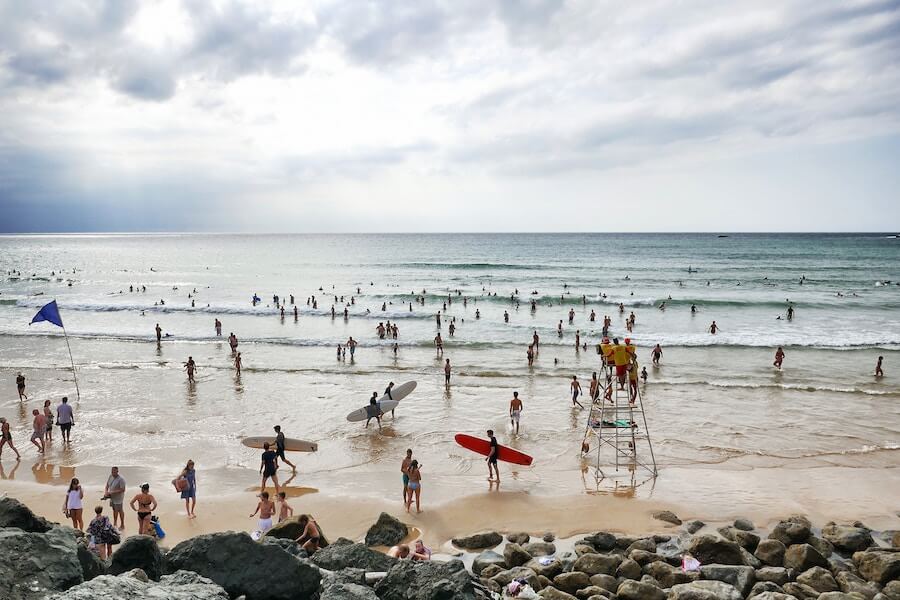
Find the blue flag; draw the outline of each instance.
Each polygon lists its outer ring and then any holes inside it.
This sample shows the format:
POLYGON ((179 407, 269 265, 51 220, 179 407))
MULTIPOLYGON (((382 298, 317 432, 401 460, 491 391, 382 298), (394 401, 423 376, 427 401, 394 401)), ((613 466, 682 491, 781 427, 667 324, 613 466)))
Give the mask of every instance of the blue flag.
POLYGON ((29 325, 37 322, 46 321, 63 328, 63 324, 56 301, 54 300, 42 307, 34 317, 29 325))

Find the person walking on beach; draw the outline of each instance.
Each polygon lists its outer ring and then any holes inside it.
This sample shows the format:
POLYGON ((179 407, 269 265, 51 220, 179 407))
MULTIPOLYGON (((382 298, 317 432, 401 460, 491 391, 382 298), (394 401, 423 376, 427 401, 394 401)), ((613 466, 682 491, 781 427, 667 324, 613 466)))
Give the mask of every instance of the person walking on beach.
POLYGON ((519 432, 519 426, 521 413, 523 408, 523 404, 518 395, 518 391, 513 391, 513 398, 510 402, 509 410, 509 414, 511 422, 511 427, 513 427, 517 436, 519 432))
POLYGON ((279 484, 277 476, 278 465, 277 460, 278 456, 276 452, 272 451, 269 443, 264 443, 263 447, 264 451, 261 456, 260 473, 262 477, 261 484, 261 491, 265 491, 267 480, 271 478, 277 492, 279 489, 279 484))
POLYGON ((7 445, 15 452, 17 461, 21 459, 19 452, 14 446, 10 429, 10 426, 5 417, 0 417, 0 457, 2 457, 2 453, 3 447, 7 445))
POLYGON ((657 343, 654 348, 651 352, 651 356, 653 365, 657 366, 659 365, 659 361, 663 353, 663 352, 659 343, 657 343))
POLYGON ((241 354, 239 351, 235 356, 234 362, 234 366, 236 370, 236 374, 239 375, 241 374, 242 362, 241 354))
POLYGON ((578 380, 576 375, 573 375, 572 381, 570 385, 571 392, 572 396, 573 407, 576 405, 583 409, 584 407, 577 399, 581 392, 581 386, 578 380))
POLYGON ((785 356, 785 354, 782 347, 779 346, 775 354, 775 359, 773 364, 776 368, 781 369, 783 360, 785 356))
POLYGON ((16 385, 20 401, 29 399, 28 398, 25 392, 26 382, 25 376, 19 371, 16 377, 16 385))
POLYGON ((298 523, 303 529, 303 533, 295 540, 310 556, 318 550, 321 539, 321 534, 318 529, 316 521, 306 514, 301 514, 298 519, 298 523))
POLYGON ((283 490, 277 493, 278 517, 278 523, 279 523, 293 516, 293 508, 288 503, 286 499, 286 494, 283 490))
POLYGON ((192 357, 193 356, 189 356, 188 361, 184 364, 184 368, 187 372, 188 377, 188 381, 192 383, 195 382, 194 376, 195 368, 196 370, 196 365, 192 357))
POLYGON ((109 499, 111 508, 113 515, 113 525, 123 530, 125 526, 123 505, 126 488, 126 483, 123 477, 119 474, 119 470, 117 466, 113 466, 105 486, 104 491, 103 499, 109 499))
POLYGON ((487 430, 487 434, 489 438, 489 445, 490 449, 488 455, 485 459, 488 465, 489 471, 488 481, 495 481, 499 483, 500 479, 498 464, 498 454, 499 450, 497 441, 492 430, 487 430), (494 479, 494 474, 496 471, 496 479, 494 479))
POLYGON ((715 335, 717 332, 719 328, 717 325, 715 319, 711 324, 708 330, 711 334, 715 335))
POLYGON ((882 368, 883 356, 879 356, 877 360, 876 366, 875 369, 875 377, 879 378, 884 376, 882 375, 884 375, 882 368))
POLYGON ((421 513, 420 507, 421 479, 420 466, 417 460, 413 460, 410 464, 408 472, 409 480, 406 506, 407 512, 409 512, 414 498, 415 500, 417 511, 417 513, 421 513))
POLYGON ((180 491, 181 497, 185 502, 186 511, 188 518, 195 518, 196 492, 196 485, 197 487, 195 466, 193 460, 188 460, 185 467, 182 470, 177 478, 172 482, 182 479, 188 483, 186 487, 180 491))
POLYGON ((160 345, 162 337, 162 330, 158 322, 155 327, 156 338, 157 340, 157 344, 160 345))
POLYGON ((63 511, 66 517, 71 519, 73 524, 73 528, 79 530, 83 530, 84 526, 83 521, 83 502, 84 493, 79 481, 77 478, 73 478, 67 491, 63 506, 63 511))
POLYGON ((53 422, 53 413, 50 400, 45 400, 43 409, 43 413, 46 420, 45 436, 44 439, 45 445, 52 442, 53 422))
POLYGON ((275 442, 276 446, 276 454, 283 462, 291 467, 293 472, 297 470, 295 464, 288 460, 285 455, 285 446, 286 448, 285 436, 281 429, 281 425, 275 425, 273 428, 276 434, 275 442))
POLYGON ((61 402, 57 407, 57 416, 56 421, 61 430, 63 441, 66 445, 70 443, 70 437, 71 429, 75 424, 72 406, 68 404, 68 398, 64 396, 61 400, 61 402))
POLYGON ((405 506, 408 498, 408 485, 409 481, 408 470, 413 459, 412 457, 413 453, 412 449, 407 449, 405 457, 401 463, 401 470, 403 486, 403 502, 405 506))
POLYGON ((445 386, 449 388, 451 377, 451 369, 450 360, 446 359, 444 367, 445 379, 445 386))
POLYGON ((149 483, 143 483, 140 488, 140 492, 134 496, 130 502, 130 508, 137 513, 138 523, 137 535, 149 535, 149 531, 152 529, 151 520, 152 513, 157 509, 157 502, 154 496, 150 494, 150 487, 149 483))
POLYGON ((258 524, 258 530, 263 534, 273 527, 272 517, 275 512, 275 504, 269 498, 269 492, 263 491, 258 495, 259 499, 255 512, 251 513, 250 518, 259 515, 258 524))
POLYGON ((43 454, 45 449, 43 440, 45 435, 46 421, 45 417, 40 412, 38 409, 33 409, 33 432, 30 441, 37 448, 39 453, 43 454))

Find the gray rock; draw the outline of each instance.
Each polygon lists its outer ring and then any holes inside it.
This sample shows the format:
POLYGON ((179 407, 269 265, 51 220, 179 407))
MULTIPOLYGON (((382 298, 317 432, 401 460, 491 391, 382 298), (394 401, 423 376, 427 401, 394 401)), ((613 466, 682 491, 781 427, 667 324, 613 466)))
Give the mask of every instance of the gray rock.
POLYGON ((661 511, 656 511, 652 514, 653 518, 661 521, 669 523, 675 525, 681 525, 682 521, 676 514, 672 512, 667 510, 661 511))
POLYGON ((797 582, 801 584, 807 585, 821 593, 834 591, 838 591, 839 587, 830 571, 821 567, 814 567, 800 574, 797 578, 797 582))
POLYGON ((668 600, 743 600, 742 596, 732 585, 719 581, 705 580, 701 580, 685 584, 681 584, 673 587, 670 591, 668 596, 668 600))
POLYGON ((574 572, 562 573, 553 578, 553 587, 572 595, 576 594, 579 590, 583 589, 591 585, 590 579, 588 575, 579 571, 572 571, 574 572))
POLYGON ((860 576, 867 580, 883 586, 892 580, 900 578, 900 552, 888 550, 875 549, 853 553, 853 561, 857 566, 860 576))
POLYGON ((7 600, 36 600, 45 596, 49 593, 67 590, 83 581, 83 570, 78 558, 78 552, 75 537, 61 528, 55 528, 44 533, 28 532, 14 528, 0 529, 0 598, 7 600))
POLYGON ((712 580, 724 582, 730 584, 739 592, 742 597, 748 594, 756 581, 756 575, 754 569, 748 566, 718 565, 703 565, 700 570, 702 578, 706 580, 712 580))
POLYGON ((790 581, 790 576, 786 568, 780 567, 764 567, 756 571, 756 578, 761 581, 772 582, 780 586, 781 586, 790 581))
POLYGON ((576 600, 576 597, 553 587, 546 587, 539 592, 539 596, 547 600, 576 600))
POLYGON ((500 544, 503 540, 502 536, 496 532, 493 531, 489 532, 484 532, 464 537, 451 539, 454 546, 468 550, 473 550, 491 548, 500 544))
POLYGON ((628 546, 625 551, 626 555, 630 554, 632 551, 637 549, 652 553, 656 553, 656 544, 654 540, 650 538, 643 538, 635 541, 628 546))
POLYGON ((476 575, 480 575, 485 567, 492 565, 496 565, 504 569, 508 566, 519 566, 517 565, 507 565, 503 556, 491 550, 486 550, 477 555, 473 561, 472 566, 472 572, 476 575))
POLYGON ((665 600, 666 594, 660 589, 651 585, 631 580, 626 580, 621 583, 616 592, 617 598, 624 600, 665 600))
POLYGON ((210 579, 222 586, 232 597, 245 595, 247 600, 293 600, 313 595, 318 589, 321 577, 318 568, 289 554, 277 546, 254 542, 247 533, 223 532, 198 536, 179 543, 166 555, 169 570, 185 570, 192 571, 210 579))
POLYGON ((805 543, 810 536, 811 530, 809 522, 801 517, 792 517, 787 520, 781 521, 777 524, 769 536, 770 539, 775 539, 781 542, 786 546, 805 543))
POLYGON ((652 577, 660 584, 658 586, 666 589, 679 584, 688 583, 694 579, 691 575, 689 575, 679 568, 668 564, 662 561, 657 561, 644 566, 643 572, 652 577))
POLYGON ((117 575, 136 569, 141 569, 151 580, 159 580, 164 573, 164 560, 155 538, 145 535, 136 535, 125 539, 112 555, 108 574, 117 575))
POLYGON ((694 537, 691 541, 689 548, 690 554, 703 564, 742 565, 744 562, 741 552, 741 548, 734 542, 709 534, 705 534, 694 537))
POLYGON ((840 571, 835 575, 835 579, 841 591, 848 593, 857 593, 863 596, 867 600, 872 600, 879 590, 877 584, 867 582, 853 573, 846 571, 840 571))
POLYGON ((515 567, 497 574, 490 578, 491 581, 502 587, 507 585, 512 581, 516 579, 523 579, 537 591, 543 587, 539 581, 536 573, 529 568, 523 567, 515 567))
POLYGON ((573 565, 573 569, 584 573, 590 576, 597 574, 615 575, 617 569, 622 562, 622 557, 615 555, 591 554, 585 554, 578 558, 573 565))
POLYGON ((362 543, 354 543, 344 538, 340 538, 326 548, 318 550, 311 559, 313 563, 322 568, 335 571, 351 567, 361 568, 372 571, 388 571, 397 560, 381 553, 370 549, 362 543))
POLYGON ((408 527, 398 519, 383 511, 376 522, 368 530, 365 537, 365 544, 368 546, 392 546, 401 542, 409 533, 408 527))
POLYGON ((597 532, 584 538, 584 541, 591 545, 598 551, 603 552, 611 550, 615 548, 617 542, 616 538, 613 534, 606 532, 597 532))
POLYGON ((622 578, 636 580, 640 578, 642 572, 641 565, 631 559, 624 559, 616 570, 616 575, 622 578))
POLYGON ((320 594, 319 600, 378 600, 378 597, 373 589, 367 586, 358 584, 341 582, 324 588, 320 594))
POLYGON ((784 557, 786 550, 786 546, 780 541, 772 539, 768 539, 760 541, 753 555, 760 560, 763 564, 770 566, 779 567, 784 564, 784 557))
POLYGON ((819 597, 819 592, 807 585, 795 582, 791 582, 783 586, 784 593, 794 596, 800 600, 815 600, 819 597))
POLYGON ((68 591, 51 596, 51 600, 116 600, 120 599, 139 600, 228 600, 229 596, 222 587, 210 580, 192 572, 182 571, 161 577, 159 582, 151 581, 138 570, 129 572, 120 576, 104 575, 70 588, 68 591))
POLYGON ((808 544, 796 544, 787 548, 784 558, 784 566, 801 572, 816 566, 827 568, 828 564, 827 560, 812 546, 808 544))
POLYGON ((590 582, 592 586, 601 588, 611 592, 615 592, 619 584, 619 580, 613 576, 605 574, 598 574, 590 576, 590 582))
POLYGON ((26 505, 11 497, 2 497, 0 500, 0 528, 17 528, 26 532, 37 533, 44 533, 50 530, 55 524, 50 522, 45 519, 34 514, 26 505))
POLYGON ((474 582, 461 561, 455 560, 444 563, 436 561, 418 561, 402 560, 395 563, 384 578, 376 584, 375 591, 380 600, 438 600, 445 599, 474 600, 476 596, 474 582))
POLYGON ((523 565, 530 561, 533 557, 518 544, 510 542, 504 547, 503 554, 504 561, 507 567, 510 568, 523 565))
POLYGON ((518 544, 520 545, 526 543, 530 540, 530 535, 525 532, 518 532, 514 533, 510 533, 506 535, 507 542, 518 544))
POLYGON ((784 593, 780 585, 770 581, 757 581, 747 596, 748 599, 755 597, 765 592, 771 592, 784 593))
POLYGON ((755 526, 751 520, 744 518, 738 518, 733 522, 733 526, 737 529, 744 531, 753 531, 755 528, 755 526))
POLYGON ((693 520, 688 522, 684 525, 685 529, 688 533, 692 535, 704 527, 705 527, 705 523, 699 520, 693 520))
POLYGON ((523 545, 522 548, 526 551, 533 557, 554 555, 556 552, 556 548, 554 544, 542 541, 540 542, 530 542, 523 545))
POLYGON ((538 576, 542 575, 552 580, 556 575, 560 574, 563 570, 562 562, 555 558, 545 565, 542 565, 538 559, 533 559, 524 565, 526 567, 534 571, 538 576))
POLYGON ((873 545, 874 541, 869 530, 863 528, 838 525, 834 523, 829 523, 822 530, 822 534, 824 538, 840 551, 847 553, 851 553, 864 550, 873 545))

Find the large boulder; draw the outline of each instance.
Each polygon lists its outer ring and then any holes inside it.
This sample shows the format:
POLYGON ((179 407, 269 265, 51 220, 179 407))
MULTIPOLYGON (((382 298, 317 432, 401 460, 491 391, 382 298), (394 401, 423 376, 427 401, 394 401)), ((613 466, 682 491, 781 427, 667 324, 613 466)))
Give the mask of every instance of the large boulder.
POLYGON ((475 598, 474 582, 461 561, 453 560, 445 563, 434 561, 417 561, 401 560, 394 564, 383 579, 376 584, 375 591, 381 600, 449 600, 453 599, 466 600, 475 598))
POLYGON ((490 531, 452 539, 452 543, 459 548, 470 550, 475 550, 488 548, 492 548, 502 543, 503 538, 498 532, 490 531))
POLYGON ((370 549, 365 544, 352 542, 344 538, 340 538, 326 548, 318 550, 311 559, 313 563, 322 568, 335 571, 351 567, 361 568, 373 571, 388 571, 398 560, 381 553, 370 549))
POLYGON ((508 566, 518 566, 516 565, 507 565, 503 556, 491 550, 486 550, 477 555, 473 561, 472 566, 472 572, 476 575, 480 575, 485 568, 490 565, 496 565, 504 569, 508 566))
POLYGON ((524 565, 532 559, 532 556, 517 543, 510 542, 503 548, 503 558, 508 568, 524 565))
POLYGON ((408 527, 398 519, 382 511, 376 523, 371 526, 368 530, 365 537, 365 544, 368 546, 392 546, 401 542, 409 533, 408 527))
POLYGON ((145 535, 136 535, 125 539, 112 555, 108 574, 115 575, 125 573, 134 569, 141 569, 151 580, 158 580, 164 573, 164 559, 155 538, 145 535))
POLYGON ((0 528, 17 528, 26 532, 37 533, 44 533, 50 530, 54 524, 41 517, 34 514, 26 505, 11 497, 2 497, 0 500, 0 528))
POLYGON ((800 572, 804 571, 816 566, 828 568, 829 564, 826 558, 821 555, 821 553, 812 546, 808 544, 796 544, 787 548, 784 558, 784 566, 787 568, 792 568, 800 572))
POLYGON ((690 554, 703 564, 743 565, 744 562, 740 546, 736 543, 711 534, 705 534, 694 537, 691 541, 689 548, 690 554))
POLYGON ((43 533, 26 532, 20 529, 10 528, 0 530, 0 598, 7 600, 36 600, 45 597, 48 593, 64 591, 75 585, 83 582, 83 570, 78 558, 78 551, 75 537, 61 528, 55 528, 43 533))
POLYGON ((824 538, 840 551, 851 554, 855 552, 867 549, 875 543, 868 529, 857 527, 836 525, 835 523, 829 523, 822 530, 822 534, 824 538))
POLYGON ((857 552, 853 554, 853 561, 856 565, 861 576, 868 581, 877 583, 883 586, 892 580, 900 578, 900 551, 895 551, 877 549, 857 552))
POLYGON ((821 567, 814 567, 801 573, 797 578, 797 582, 803 584, 807 585, 821 593, 834 591, 838 591, 839 587, 835 579, 832 575, 830 571, 821 567))
POLYGON ((165 556, 169 569, 193 571, 218 583, 233 597, 244 595, 247 600, 294 600, 311 597, 318 589, 321 575, 316 567, 295 557, 274 545, 256 543, 247 533, 223 532, 203 535, 179 543, 165 556))
POLYGON ((593 554, 585 554, 576 559, 572 569, 585 573, 589 576, 599 574, 614 575, 617 569, 622 562, 622 557, 617 555, 593 554))
POLYGON ((625 580, 619 586, 616 592, 617 598, 624 600, 665 600, 666 594, 664 591, 650 584, 640 582, 631 580, 625 580))
POLYGON ((111 600, 115 599, 142 600, 228 600, 229 596, 222 587, 208 579, 189 571, 178 571, 174 574, 162 576, 159 582, 150 581, 141 571, 131 572, 119 576, 105 575, 73 587, 67 591, 50 597, 50 600, 111 600))
POLYGON ((811 533, 810 522, 803 517, 793 516, 786 520, 780 521, 773 529, 769 536, 770 539, 775 539, 781 542, 786 546, 805 543, 808 539, 811 533))
POLYGON ((756 581, 755 570, 750 566, 714 565, 702 565, 700 570, 702 579, 719 581, 727 583, 731 585, 740 593, 742 597, 748 594, 756 581))
POLYGON ((708 580, 700 580, 689 583, 677 585, 670 589, 668 600, 743 600, 743 596, 732 585, 720 581, 708 580))
POLYGON ((776 567, 781 567, 784 562, 784 557, 786 550, 786 546, 780 541, 772 539, 766 539, 760 541, 753 555, 765 565, 776 567))

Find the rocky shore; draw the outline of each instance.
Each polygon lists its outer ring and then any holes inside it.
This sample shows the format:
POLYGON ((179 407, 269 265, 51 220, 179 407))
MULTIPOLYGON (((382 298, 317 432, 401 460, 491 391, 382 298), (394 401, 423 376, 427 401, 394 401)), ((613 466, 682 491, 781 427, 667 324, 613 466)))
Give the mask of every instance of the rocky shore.
POLYGON ((744 518, 716 529, 699 521, 682 522, 672 513, 657 513, 662 534, 637 537, 602 531, 560 542, 551 533, 535 540, 527 533, 482 532, 452 540, 461 560, 415 562, 391 558, 371 547, 398 544, 410 532, 401 521, 384 513, 360 542, 339 538, 309 557, 292 539, 299 534, 296 522, 290 520, 277 526, 258 542, 245 533, 225 532, 200 535, 166 549, 148 536, 127 537, 106 562, 89 550, 83 533, 39 518, 23 504, 9 497, 0 499, 0 598, 7 600, 88 600, 109 598, 195 600, 335 600, 444 600, 500 597, 512 580, 524 580, 543 598, 553 600, 720 600, 900 600, 900 531, 873 531, 861 523, 825 524, 818 529, 803 516, 791 516, 765 532, 744 518), (685 571, 681 564, 686 554, 700 562, 698 570, 685 571))

